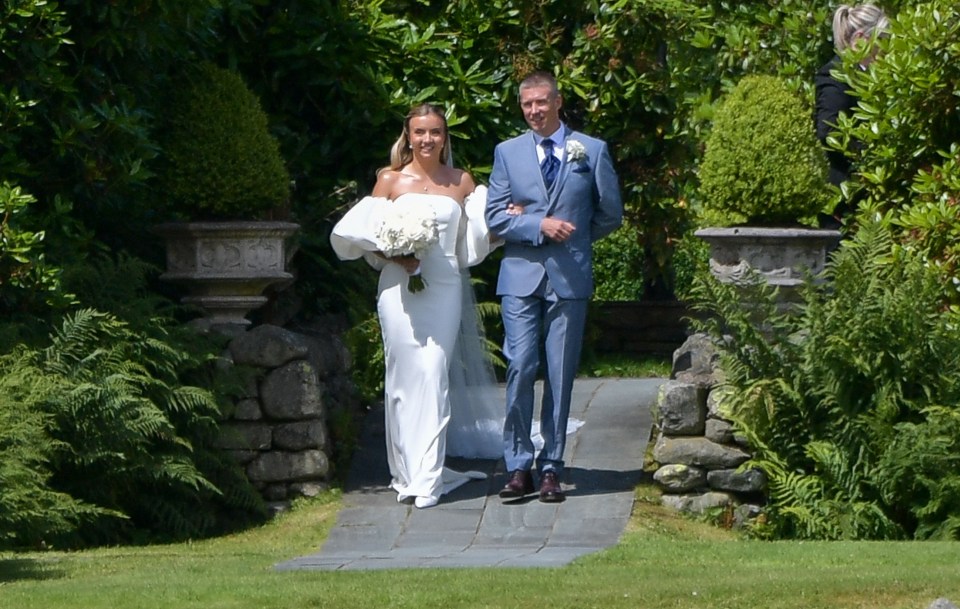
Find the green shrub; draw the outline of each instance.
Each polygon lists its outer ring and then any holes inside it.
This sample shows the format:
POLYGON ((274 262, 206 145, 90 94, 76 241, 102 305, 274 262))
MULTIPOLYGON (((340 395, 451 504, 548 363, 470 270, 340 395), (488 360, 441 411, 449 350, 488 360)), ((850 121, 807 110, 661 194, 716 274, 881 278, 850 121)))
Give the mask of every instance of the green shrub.
POLYGON ((810 112, 798 95, 780 77, 744 76, 728 94, 716 114, 714 123, 708 137, 700 172, 700 192, 702 199, 702 219, 706 224, 721 226, 744 224, 794 224, 812 219, 827 203, 826 158, 816 138, 810 112))
POLYGON ((842 71, 860 102, 852 115, 840 121, 837 135, 829 143, 842 151, 852 139, 860 143, 853 155, 858 171, 854 177, 860 190, 850 194, 857 197, 866 215, 881 214, 898 229, 898 239, 940 263, 946 281, 960 275, 960 137, 960 113, 956 112, 960 89, 960 16, 953 1, 934 0, 900 12, 892 23, 889 38, 879 41, 883 51, 867 70, 858 69, 856 56, 849 56, 842 71))
POLYGON ((280 154, 278 142, 269 132, 267 118, 257 98, 237 73, 205 63, 186 77, 183 92, 176 98, 171 113, 169 133, 164 148, 166 163, 163 185, 178 213, 187 218, 256 220, 265 218, 270 211, 288 204, 290 179, 280 154))
POLYGON ((621 301, 640 300, 644 294, 644 253, 643 246, 638 236, 638 229, 627 224, 593 245, 593 265, 595 289, 593 299, 600 301, 621 301))
POLYGON ((960 343, 957 339, 958 311, 942 307, 946 289, 935 268, 915 252, 896 247, 888 230, 880 222, 869 222, 832 256, 822 284, 807 283, 801 304, 789 315, 777 307, 774 289, 758 281, 749 297, 755 308, 746 311, 738 289, 703 275, 698 286, 697 307, 716 316, 700 323, 718 340, 727 385, 724 406, 749 441, 754 455, 752 463, 768 473, 768 522, 762 534, 780 538, 854 539, 871 538, 960 538, 960 343), (762 318, 762 328, 752 322, 762 318))
POLYGON ((0 543, 9 546, 36 546, 75 547, 96 544, 192 538, 220 533, 263 518, 265 514, 261 499, 236 463, 212 445, 217 435, 220 409, 212 392, 180 381, 205 362, 202 353, 189 352, 171 335, 162 317, 140 321, 138 332, 111 314, 85 309, 66 317, 42 348, 19 347, 0 357, 0 458, 0 503, 6 508, 0 516, 0 543))
POLYGON ((46 263, 43 245, 45 232, 26 229, 20 225, 19 221, 36 201, 34 197, 16 186, 3 181, 0 185, 0 313, 9 318, 11 312, 27 310, 42 303, 63 306, 70 302, 71 296, 61 289, 60 270, 46 263))
POLYGON ((696 282, 697 275, 702 272, 709 272, 710 247, 708 243, 694 235, 694 231, 690 231, 677 240, 673 264, 675 275, 674 280, 676 297, 681 301, 685 301, 696 282))
POLYGON ((50 462, 59 445, 48 433, 49 419, 38 406, 50 392, 57 390, 56 385, 43 383, 31 366, 10 366, 11 361, 23 363, 30 354, 23 349, 19 349, 0 359, 0 440, 0 547, 39 547, 45 539, 73 532, 82 521, 109 515, 109 511, 98 509, 50 487, 49 482, 53 474, 50 467, 50 462))

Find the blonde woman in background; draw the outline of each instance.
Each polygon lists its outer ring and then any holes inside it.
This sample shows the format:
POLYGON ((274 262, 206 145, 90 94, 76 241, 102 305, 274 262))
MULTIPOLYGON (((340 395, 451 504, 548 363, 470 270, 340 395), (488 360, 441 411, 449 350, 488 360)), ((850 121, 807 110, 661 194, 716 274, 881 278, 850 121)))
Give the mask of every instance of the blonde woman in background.
MULTIPOLYGON (((848 85, 838 80, 831 74, 842 67, 841 54, 863 42, 872 45, 877 37, 884 34, 890 25, 883 9, 871 4, 863 4, 858 6, 842 5, 834 12, 832 28, 836 55, 818 71, 815 78, 816 100, 816 132, 821 142, 825 143, 829 134, 834 130, 841 113, 850 115, 857 102, 850 92, 848 85)), ((828 150, 829 170, 829 183, 839 185, 849 179, 851 169, 850 160, 840 151, 828 150)), ((876 51, 876 47, 859 64, 863 70, 875 59, 876 51)), ((838 216, 847 210, 840 209, 838 216)))

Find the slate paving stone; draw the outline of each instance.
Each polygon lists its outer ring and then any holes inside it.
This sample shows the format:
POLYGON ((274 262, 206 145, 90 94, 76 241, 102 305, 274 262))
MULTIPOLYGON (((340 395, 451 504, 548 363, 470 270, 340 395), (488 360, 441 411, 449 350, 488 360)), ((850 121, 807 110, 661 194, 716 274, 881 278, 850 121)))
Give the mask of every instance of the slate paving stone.
MULTIPOLYGON (((438 506, 424 510, 396 502, 396 494, 385 487, 388 482, 381 411, 369 414, 347 481, 341 512, 324 545, 315 553, 277 564, 277 570, 368 570, 422 568, 555 568, 618 543, 632 510, 634 487, 643 480, 643 458, 652 423, 651 410, 663 379, 577 379, 574 388, 570 414, 585 424, 567 440, 567 465, 561 480, 568 500, 559 504, 540 504, 535 494, 517 502, 503 503, 496 495, 507 479, 501 461, 450 459, 448 465, 459 470, 477 470, 488 474, 488 480, 472 481, 444 496, 438 506)), ((542 387, 537 387, 538 402, 542 387)))

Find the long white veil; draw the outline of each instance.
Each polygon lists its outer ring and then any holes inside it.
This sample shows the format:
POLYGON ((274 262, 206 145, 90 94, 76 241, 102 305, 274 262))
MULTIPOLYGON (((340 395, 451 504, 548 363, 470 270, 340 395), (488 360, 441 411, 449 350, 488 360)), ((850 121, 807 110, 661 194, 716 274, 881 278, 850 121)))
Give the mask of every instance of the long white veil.
POLYGON ((449 390, 451 409, 451 416, 447 429, 446 451, 448 455, 471 458, 497 459, 503 456, 503 425, 505 414, 504 399, 496 380, 492 364, 484 347, 484 333, 476 310, 476 299, 469 274, 465 269, 462 274, 462 286, 463 294, 460 329, 449 372, 449 390))
MULTIPOLYGON (((451 408, 451 417, 447 427, 446 448, 447 455, 469 458, 498 459, 503 456, 503 430, 505 414, 504 397, 498 387, 492 364, 484 347, 484 331, 477 312, 477 302, 468 267, 485 258, 489 251, 469 251, 463 254, 468 260, 462 271, 462 297, 460 329, 449 372, 449 392, 451 408)), ((465 204, 465 215, 474 227, 481 226, 481 232, 473 234, 473 243, 463 243, 465 248, 471 250, 478 240, 489 243, 483 214, 486 198, 486 187, 479 187, 465 204)), ((453 166, 452 144, 448 134, 447 143, 448 150, 447 165, 453 166)), ((472 240, 464 236, 467 242, 472 240)))

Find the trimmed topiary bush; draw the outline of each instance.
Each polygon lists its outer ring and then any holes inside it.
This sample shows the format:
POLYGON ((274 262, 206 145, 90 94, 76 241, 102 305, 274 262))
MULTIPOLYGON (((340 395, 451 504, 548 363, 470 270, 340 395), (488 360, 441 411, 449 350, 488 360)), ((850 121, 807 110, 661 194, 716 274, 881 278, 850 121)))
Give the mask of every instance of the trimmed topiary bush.
POLYGON ((773 76, 755 75, 743 78, 729 93, 717 111, 712 129, 707 139, 704 156, 700 169, 700 192, 702 200, 702 219, 706 225, 721 226, 748 224, 772 226, 811 223, 828 201, 826 157, 815 136, 810 110, 784 80, 773 76))
POLYGON ((213 220, 262 220, 288 202, 290 178, 281 157, 277 140, 269 133, 267 117, 258 99, 237 74, 205 62, 186 79, 186 84, 172 106, 169 132, 164 149, 166 163, 163 182, 175 212, 183 218, 213 220))

